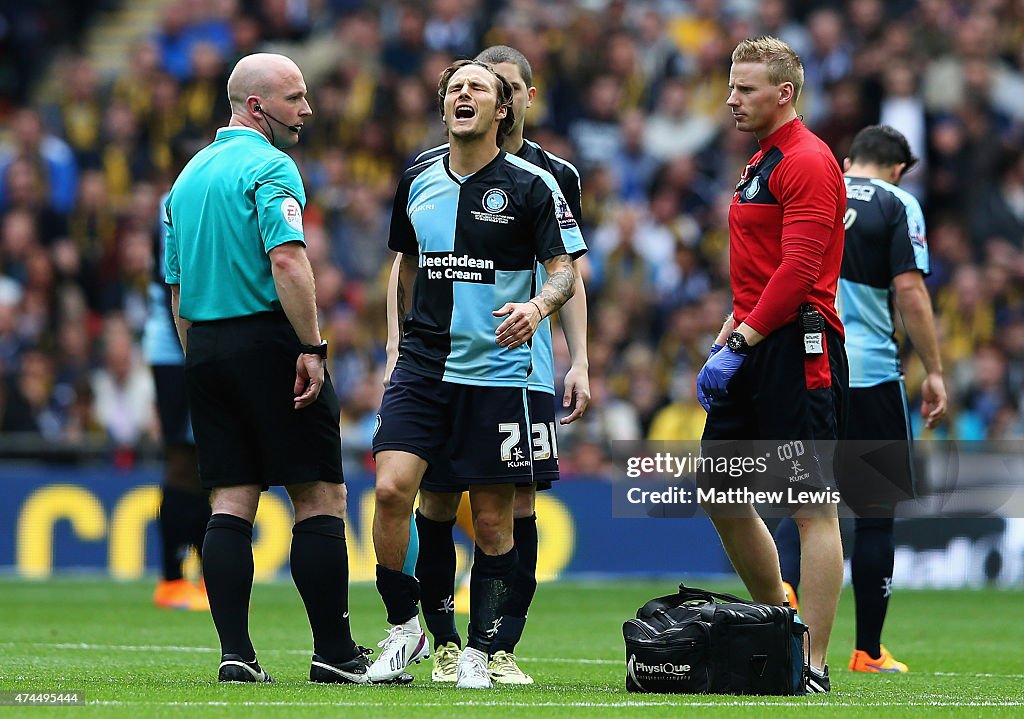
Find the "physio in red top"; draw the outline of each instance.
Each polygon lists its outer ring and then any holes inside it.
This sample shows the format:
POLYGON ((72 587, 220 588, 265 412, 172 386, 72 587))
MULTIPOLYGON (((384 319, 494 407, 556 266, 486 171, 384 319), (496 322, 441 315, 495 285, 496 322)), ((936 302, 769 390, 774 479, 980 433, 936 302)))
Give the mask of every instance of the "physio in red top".
MULTIPOLYGON (((801 617, 810 629, 810 666, 805 675, 806 691, 821 692, 831 690, 825 657, 843 577, 842 552, 835 501, 832 454, 841 435, 848 378, 842 325, 834 304, 843 252, 846 193, 841 171, 828 147, 802 124, 794 106, 803 84, 803 69, 798 57, 786 43, 768 36, 742 41, 733 52, 727 104, 739 130, 755 135, 760 147, 741 174, 730 208, 730 271, 734 307, 698 376, 698 395, 708 414, 701 445, 704 456, 751 456, 769 457, 768 472, 725 481, 761 490, 767 480, 782 482, 767 489, 784 491, 823 490, 816 500, 781 506, 800 527, 802 555, 801 617), (799 461, 781 451, 782 446, 799 448, 799 461)), ((776 549, 769 532, 751 504, 723 507, 705 503, 734 567, 755 600, 781 605, 785 598, 776 549)), ((710 474, 699 475, 701 483, 723 480, 710 474)))
MULTIPOLYGON (((810 301, 824 316, 828 324, 842 334, 842 325, 834 304, 843 252, 843 217, 847 200, 841 171, 828 147, 795 116, 765 136, 758 135, 760 150, 749 161, 733 198, 729 215, 731 274, 735 319, 751 345, 774 330, 795 320, 799 304, 810 301)), ((735 85, 729 101, 734 113, 744 110, 742 85, 735 85), (731 98, 741 96, 735 107, 731 98)), ((737 125, 742 127, 743 116, 737 116, 737 125)))

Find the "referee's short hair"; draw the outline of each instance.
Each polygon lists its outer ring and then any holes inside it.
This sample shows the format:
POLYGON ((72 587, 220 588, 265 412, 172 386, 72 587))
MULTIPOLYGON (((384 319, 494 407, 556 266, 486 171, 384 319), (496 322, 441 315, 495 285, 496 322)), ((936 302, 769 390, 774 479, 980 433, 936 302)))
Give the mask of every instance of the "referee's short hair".
POLYGON ((902 163, 906 165, 903 171, 905 173, 919 161, 914 155, 905 136, 893 127, 886 125, 873 125, 863 128, 853 139, 848 155, 851 163, 866 163, 889 167, 902 163))

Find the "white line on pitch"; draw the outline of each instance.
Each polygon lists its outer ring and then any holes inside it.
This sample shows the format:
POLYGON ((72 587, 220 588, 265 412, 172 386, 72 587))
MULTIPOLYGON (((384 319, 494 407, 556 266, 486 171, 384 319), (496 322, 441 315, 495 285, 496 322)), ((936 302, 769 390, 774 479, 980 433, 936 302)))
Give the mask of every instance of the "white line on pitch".
MULTIPOLYGON (((137 652, 166 652, 207 653, 214 654, 218 652, 217 648, 207 647, 167 645, 114 645, 87 643, 30 643, 0 642, 0 646, 7 647, 29 646, 43 648, 82 650, 103 650, 137 652)), ((539 663, 552 663, 624 666, 624 660, 619 659, 569 658, 565 657, 518 657, 521 661, 539 663)), ((1024 679, 1024 673, 981 673, 959 672, 914 672, 911 674, 941 677, 978 678, 1024 679)), ((266 655, 277 653, 300 655, 311 655, 311 649, 270 649, 260 651, 266 655)))
MULTIPOLYGON (((929 707, 1024 707, 1024 701, 972 701, 856 702, 778 701, 753 700, 749 701, 727 700, 722 702, 681 700, 656 702, 632 701, 606 702, 578 701, 559 702, 555 701, 531 702, 502 701, 475 701, 415 702, 416 707, 522 707, 526 708, 549 707, 618 708, 663 706, 707 707, 774 707, 787 708, 876 707, 880 708, 900 706, 929 707)), ((392 702, 367 702, 345 701, 313 702, 283 701, 278 702, 234 701, 178 702, 100 700, 87 702, 91 705, 118 706, 160 706, 193 707, 223 706, 236 707, 392 707, 397 706, 392 702)))

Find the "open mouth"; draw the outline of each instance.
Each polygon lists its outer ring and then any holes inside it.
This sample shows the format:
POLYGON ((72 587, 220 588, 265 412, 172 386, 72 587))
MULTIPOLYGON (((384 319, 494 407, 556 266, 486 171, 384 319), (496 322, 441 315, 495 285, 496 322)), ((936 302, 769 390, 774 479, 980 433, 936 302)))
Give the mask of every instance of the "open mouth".
POLYGON ((455 107, 454 114, 455 119, 472 119, 476 114, 475 108, 471 105, 465 104, 460 104, 455 107))

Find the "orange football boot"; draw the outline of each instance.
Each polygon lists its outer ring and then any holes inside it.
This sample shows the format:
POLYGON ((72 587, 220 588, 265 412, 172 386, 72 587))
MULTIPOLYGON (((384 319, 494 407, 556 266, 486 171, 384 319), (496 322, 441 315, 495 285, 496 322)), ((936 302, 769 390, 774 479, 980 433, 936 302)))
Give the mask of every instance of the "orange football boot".
POLYGON ((907 665, 896 660, 889 652, 884 645, 881 645, 881 656, 873 659, 867 652, 859 650, 854 651, 848 666, 849 671, 871 673, 905 673, 909 671, 907 665))

